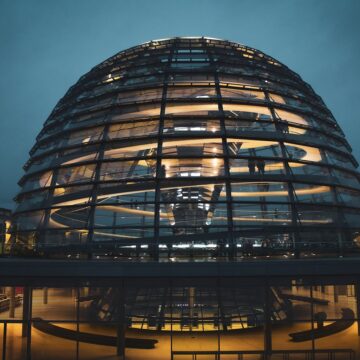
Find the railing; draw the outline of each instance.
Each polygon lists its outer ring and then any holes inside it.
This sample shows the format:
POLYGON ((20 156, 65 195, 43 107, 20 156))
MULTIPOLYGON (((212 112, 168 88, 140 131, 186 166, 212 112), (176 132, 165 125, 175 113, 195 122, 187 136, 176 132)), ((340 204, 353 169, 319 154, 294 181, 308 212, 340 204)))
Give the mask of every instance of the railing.
POLYGON ((253 350, 231 351, 172 351, 171 356, 171 360, 204 360, 202 359, 225 360, 269 360, 326 360, 355 360, 356 352, 351 349, 320 349, 316 350, 274 350, 270 352, 253 350), (232 355, 234 357, 228 357, 232 355))

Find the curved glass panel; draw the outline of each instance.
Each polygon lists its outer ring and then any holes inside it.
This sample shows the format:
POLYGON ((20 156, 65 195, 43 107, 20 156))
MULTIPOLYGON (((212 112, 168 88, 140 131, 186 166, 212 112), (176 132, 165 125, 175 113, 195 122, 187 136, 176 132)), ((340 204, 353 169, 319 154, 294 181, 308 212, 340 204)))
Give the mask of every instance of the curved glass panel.
POLYGON ((79 80, 59 102, 45 123, 33 148, 22 179, 13 229, 13 243, 35 252, 39 249, 44 253, 53 246, 63 248, 63 254, 75 252, 77 257, 108 256, 125 259, 136 257, 156 260, 173 259, 194 260, 235 259, 250 255, 250 249, 273 243, 272 256, 296 257, 315 243, 321 248, 321 234, 331 234, 326 241, 334 252, 358 247, 359 242, 352 239, 359 231, 360 185, 356 162, 340 128, 319 97, 297 74, 267 55, 239 44, 209 38, 175 38, 146 43, 115 55, 97 66, 79 80))

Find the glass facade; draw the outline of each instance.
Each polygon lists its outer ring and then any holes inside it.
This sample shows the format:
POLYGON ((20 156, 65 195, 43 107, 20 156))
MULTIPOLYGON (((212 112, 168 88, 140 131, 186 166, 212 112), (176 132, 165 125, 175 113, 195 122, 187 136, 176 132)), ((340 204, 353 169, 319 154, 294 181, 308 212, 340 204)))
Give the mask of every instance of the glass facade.
POLYGON ((319 96, 297 74, 271 57, 257 50, 232 42, 209 38, 173 38, 149 42, 121 52, 101 63, 79 79, 56 105, 37 138, 25 168, 10 231, 11 237, 3 240, 3 251, 10 253, 11 258, 0 260, 0 351, 3 360, 129 359, 186 360, 354 360, 360 358, 360 269, 357 258, 360 247, 360 187, 356 161, 338 124, 319 96))
POLYGON ((233 360, 237 359, 250 360, 355 360, 360 357, 359 318, 360 301, 358 293, 360 277, 298 276, 230 277, 152 277, 142 278, 99 280, 88 278, 84 281, 59 277, 57 281, 34 278, 30 281, 18 281, 10 286, 3 277, 0 288, 0 351, 2 359, 11 360, 125 359, 138 360, 146 359, 199 360, 233 360))
POLYGON ((195 258, 203 260, 238 259, 253 254, 291 257, 344 255, 358 251, 359 209, 360 188, 357 164, 339 126, 318 95, 295 73, 279 62, 257 50, 239 44, 208 38, 175 38, 149 42, 121 52, 95 67, 78 81, 57 104, 38 136, 25 167, 26 173, 20 181, 21 191, 17 196, 18 206, 12 227, 14 252, 76 257, 115 257, 119 259, 172 260, 195 258), (317 239, 320 232, 325 232, 330 235, 317 239))

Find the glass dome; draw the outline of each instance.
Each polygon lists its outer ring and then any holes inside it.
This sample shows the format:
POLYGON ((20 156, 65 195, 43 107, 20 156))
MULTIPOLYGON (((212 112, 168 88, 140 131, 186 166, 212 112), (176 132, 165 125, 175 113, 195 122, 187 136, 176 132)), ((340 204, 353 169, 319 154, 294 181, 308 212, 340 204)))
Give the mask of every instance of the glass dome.
POLYGON ((209 38, 174 38, 148 42, 121 52, 101 63, 79 79, 59 102, 45 123, 30 154, 20 186, 12 231, 12 248, 50 255, 63 256, 135 259, 202 260, 237 259, 245 257, 282 257, 323 256, 329 254, 343 255, 357 249, 359 222, 359 179, 351 149, 336 121, 319 96, 295 73, 273 58, 257 50, 232 42, 209 38))

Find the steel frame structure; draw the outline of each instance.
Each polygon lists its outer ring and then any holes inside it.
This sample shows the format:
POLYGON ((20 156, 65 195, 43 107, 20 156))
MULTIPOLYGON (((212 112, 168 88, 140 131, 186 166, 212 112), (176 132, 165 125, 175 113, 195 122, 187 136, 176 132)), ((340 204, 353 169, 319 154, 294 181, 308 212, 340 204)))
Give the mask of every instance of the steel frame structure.
POLYGON ((319 96, 295 73, 275 59, 257 50, 233 42, 202 37, 198 38, 175 38, 153 41, 125 50, 106 60, 81 77, 59 102, 45 123, 25 165, 26 173, 19 183, 22 188, 16 199, 19 204, 14 216, 11 246, 13 251, 27 251, 65 256, 155 260, 200 259, 206 261, 247 257, 292 257, 332 255, 345 255, 358 249, 360 190, 358 165, 338 124, 319 96))

